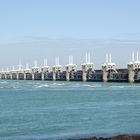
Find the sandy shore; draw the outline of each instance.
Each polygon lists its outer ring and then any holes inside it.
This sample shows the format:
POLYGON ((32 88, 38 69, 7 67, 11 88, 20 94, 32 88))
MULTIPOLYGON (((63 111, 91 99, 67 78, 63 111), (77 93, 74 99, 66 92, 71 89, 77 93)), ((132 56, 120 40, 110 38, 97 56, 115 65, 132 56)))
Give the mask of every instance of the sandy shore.
POLYGON ((102 137, 96 138, 97 137, 87 138, 82 138, 79 140, 140 140, 140 135, 132 136, 124 135, 120 135, 118 136, 110 137, 106 138, 102 137))

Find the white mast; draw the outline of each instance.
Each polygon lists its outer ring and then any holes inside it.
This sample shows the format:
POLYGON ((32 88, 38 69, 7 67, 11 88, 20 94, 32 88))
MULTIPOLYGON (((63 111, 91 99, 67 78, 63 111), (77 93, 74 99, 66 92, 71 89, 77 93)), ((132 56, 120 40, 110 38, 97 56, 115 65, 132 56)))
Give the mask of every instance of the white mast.
POLYGON ((18 71, 19 70, 23 69, 22 68, 21 59, 19 59, 18 71))
POLYGON ((108 63, 108 54, 106 54, 106 63, 108 63))
POLYGON ((65 66, 71 66, 69 65, 74 66, 77 64, 74 64, 73 57, 71 54, 69 57, 69 63, 65 66))
POLYGON ((58 60, 58 66, 59 64, 59 57, 57 58, 58 60))
POLYGON ((86 52, 86 64, 88 61, 88 57, 86 52))
POLYGON ((86 53, 86 63, 90 63, 90 53, 86 53))
POLYGON ((69 56, 69 64, 73 64, 73 56, 69 56))
POLYGON ((134 50, 132 53, 132 61, 134 62, 135 61, 134 54, 134 50))
POLYGON ((55 65, 59 65, 59 57, 56 57, 55 60, 55 65))
POLYGON ((109 61, 111 64, 112 59, 111 61, 111 54, 109 54, 109 61))
POLYGON ((57 65, 57 57, 55 57, 55 65, 57 65))
POLYGON ((12 68, 13 72, 15 69, 15 67, 13 65, 12 68))
POLYGON ((139 58, 138 50, 137 53, 137 62, 139 58))
POLYGON ((44 67, 46 64, 46 60, 44 58, 44 67))
POLYGON ((88 53, 88 63, 90 63, 90 53, 88 53))
POLYGON ((69 66, 70 64, 70 55, 69 57, 69 66))
POLYGON ((26 69, 29 69, 29 64, 26 64, 26 69))
POLYGON ((34 63, 34 67, 37 67, 37 60, 35 60, 34 63))
POLYGON ((47 59, 44 59, 44 67, 47 66, 47 59))

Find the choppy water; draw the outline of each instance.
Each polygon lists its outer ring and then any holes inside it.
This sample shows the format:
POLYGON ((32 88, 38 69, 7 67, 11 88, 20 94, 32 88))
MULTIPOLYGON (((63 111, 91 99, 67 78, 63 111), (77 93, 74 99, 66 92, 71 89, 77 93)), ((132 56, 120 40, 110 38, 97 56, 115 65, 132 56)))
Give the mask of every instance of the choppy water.
POLYGON ((21 140, 19 139, 28 140, 33 140, 60 139, 75 138, 93 136, 108 136, 122 134, 140 134, 140 84, 114 83, 100 83, 68 82, 58 82, 36 81, 0 81, 0 139, 5 140, 9 139, 14 140, 21 140))

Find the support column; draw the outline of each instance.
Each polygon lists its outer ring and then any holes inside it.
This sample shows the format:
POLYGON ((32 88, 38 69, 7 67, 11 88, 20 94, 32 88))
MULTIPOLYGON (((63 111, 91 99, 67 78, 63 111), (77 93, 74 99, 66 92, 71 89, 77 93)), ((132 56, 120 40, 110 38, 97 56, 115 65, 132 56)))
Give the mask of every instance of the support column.
POLYGON ((41 79, 44 80, 45 80, 45 74, 46 72, 50 72, 50 67, 48 66, 44 66, 43 68, 42 66, 41 75, 41 79))
POLYGON ((77 65, 75 64, 70 64, 66 65, 66 80, 69 81, 70 81, 70 75, 71 71, 75 71, 76 73, 77 69, 77 65))
POLYGON ((103 74, 103 82, 107 82, 108 80, 109 71, 112 71, 117 73, 116 66, 116 64, 114 63, 112 63, 112 59, 111 54, 106 54, 106 64, 105 62, 102 66, 103 74))
POLYGON ((44 59, 44 65, 41 70, 41 79, 44 80, 45 80, 45 74, 46 72, 50 72, 50 66, 47 65, 47 59, 44 59))
POLYGON ((54 66, 53 67, 53 81, 56 81, 56 73, 58 72, 62 72, 62 66, 60 65, 56 65, 54 66))
POLYGON ((33 71, 32 74, 32 80, 35 80, 35 76, 33 71))
POLYGON ((57 68, 53 67, 53 81, 56 81, 56 69, 57 68))
POLYGON ((84 58, 86 58, 86 62, 82 64, 82 78, 85 83, 87 80, 87 74, 89 70, 94 71, 95 67, 94 69, 94 62, 93 64, 90 60, 91 58, 90 57, 90 53, 86 53, 86 57, 84 58))
POLYGON ((17 79, 18 80, 24 80, 24 70, 23 69, 19 69, 16 71, 17 79))
POLYGON ((44 80, 44 72, 42 72, 41 75, 41 79, 44 80))
POLYGON ((50 66, 44 66, 43 68, 42 66, 41 75, 41 79, 44 80, 45 80, 45 74, 46 72, 50 72, 50 66))
POLYGON ((66 81, 70 81, 70 73, 66 68, 66 81))
POLYGON ((13 73, 11 73, 11 80, 13 80, 13 73))
POLYGON ((109 71, 112 72, 118 73, 117 72, 115 63, 106 63, 108 64, 104 64, 102 67, 103 73, 103 82, 108 82, 108 79, 109 71))
POLYGON ((77 65, 73 63, 73 56, 69 56, 69 64, 66 65, 66 81, 70 81, 70 74, 72 71, 76 72, 77 70, 77 65))
POLYGON ((35 80, 35 74, 36 72, 40 72, 40 68, 38 67, 33 67, 32 70, 32 80, 35 80))
POLYGON ((6 73, 4 75, 5 77, 5 81, 7 78, 6 77, 6 73))
POLYGON ((133 64, 129 65, 128 66, 128 79, 129 83, 134 83, 135 79, 134 81, 135 71, 133 65, 133 64))
POLYGON ((37 71, 40 72, 40 69, 37 65, 37 61, 35 59, 34 63, 34 67, 32 67, 32 80, 35 80, 35 74, 37 71))
POLYGON ((12 73, 10 73, 10 80, 12 80, 12 73))
POLYGON ((26 80, 26 73, 24 71, 24 80, 26 80))
POLYGON ((140 68, 140 64, 138 51, 137 50, 136 57, 136 61, 135 58, 135 54, 136 53, 132 52, 132 61, 129 62, 127 66, 128 68, 128 79, 129 83, 134 83, 135 81, 135 70, 139 70, 140 68))
POLYGON ((41 79, 44 80, 45 80, 45 74, 46 72, 50 72, 50 66, 45 66, 42 68, 41 75, 41 79))
POLYGON ((29 68, 29 64, 26 64, 26 66, 24 70, 23 71, 24 76, 24 80, 27 80, 27 73, 30 73, 31 75, 31 69, 29 68))
POLYGON ((8 79, 7 76, 9 74, 5 73, 5 79, 7 80, 8 79))
POLYGON ((86 82, 87 80, 87 73, 86 68, 86 64, 84 65, 82 65, 82 73, 83 81, 86 82))
POLYGON ((103 82, 107 82, 108 80, 108 72, 106 64, 105 66, 102 66, 103 74, 103 82))
POLYGON ((19 79, 19 73, 17 71, 16 75, 18 81, 19 79))
POLYGON ((82 75, 84 83, 85 82, 87 81, 87 74, 89 70, 94 72, 94 68, 95 70, 94 65, 94 64, 90 62, 91 63, 86 63, 82 64, 82 71, 83 75, 82 75))

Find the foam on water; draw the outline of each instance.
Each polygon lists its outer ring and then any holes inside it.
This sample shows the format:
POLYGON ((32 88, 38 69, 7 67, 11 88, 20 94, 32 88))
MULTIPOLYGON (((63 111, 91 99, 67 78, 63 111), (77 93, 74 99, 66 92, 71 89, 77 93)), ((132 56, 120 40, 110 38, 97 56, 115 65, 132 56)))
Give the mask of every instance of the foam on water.
POLYGON ((41 85, 35 85, 36 88, 40 88, 49 87, 49 85, 47 84, 43 84, 41 85))
POLYGON ((55 82, 50 85, 61 85, 59 86, 64 85, 66 84, 64 83, 59 83, 61 82, 55 83, 55 82))

